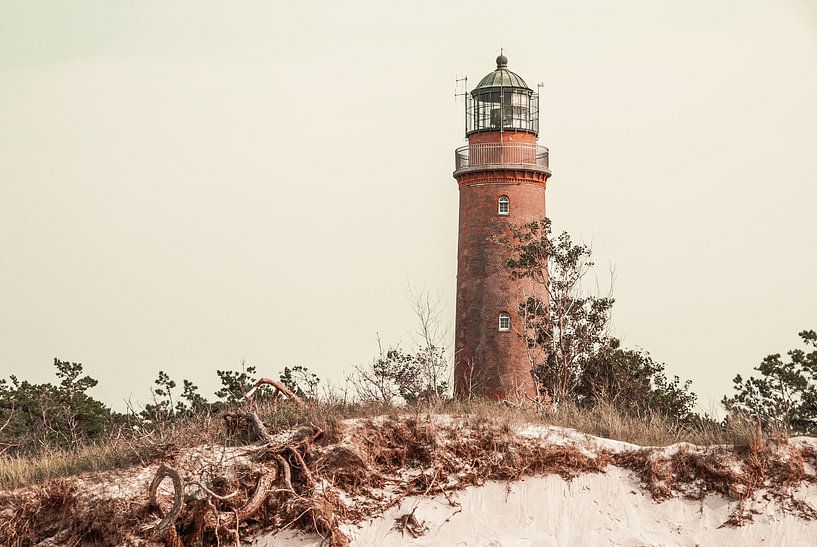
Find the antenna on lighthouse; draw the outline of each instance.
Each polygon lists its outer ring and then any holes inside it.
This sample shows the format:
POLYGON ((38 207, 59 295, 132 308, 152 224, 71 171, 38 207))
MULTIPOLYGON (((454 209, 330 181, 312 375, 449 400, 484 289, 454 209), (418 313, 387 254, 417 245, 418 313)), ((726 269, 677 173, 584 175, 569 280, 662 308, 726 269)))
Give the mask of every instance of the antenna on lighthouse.
POLYGON ((455 101, 457 97, 458 97, 467 95, 467 82, 468 78, 466 74, 463 77, 459 78, 459 77, 455 79, 455 88, 454 95, 455 101))
POLYGON ((468 89, 467 82, 468 78, 466 74, 461 78, 455 78, 455 91, 454 96, 455 102, 459 96, 464 97, 465 107, 465 124, 467 128, 468 122, 468 89))

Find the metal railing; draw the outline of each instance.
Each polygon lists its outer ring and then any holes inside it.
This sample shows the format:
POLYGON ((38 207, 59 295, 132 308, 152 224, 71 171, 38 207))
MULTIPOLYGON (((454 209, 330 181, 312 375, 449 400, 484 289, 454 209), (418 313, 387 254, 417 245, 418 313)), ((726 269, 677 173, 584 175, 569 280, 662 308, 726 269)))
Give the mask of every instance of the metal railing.
POLYGON ((471 168, 488 167, 516 167, 529 168, 537 170, 548 170, 548 149, 543 146, 527 143, 486 143, 468 145, 455 149, 455 170, 458 171, 471 168))

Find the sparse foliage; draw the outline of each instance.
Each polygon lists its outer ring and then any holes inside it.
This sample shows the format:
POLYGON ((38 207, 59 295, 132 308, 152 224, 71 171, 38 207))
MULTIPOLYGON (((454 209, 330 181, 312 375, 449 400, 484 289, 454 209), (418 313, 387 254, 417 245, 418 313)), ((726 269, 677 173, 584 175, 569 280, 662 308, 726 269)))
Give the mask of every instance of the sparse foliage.
MULTIPOLYGON (((214 394, 228 404, 234 404, 240 401, 245 394, 253 387, 256 381, 256 366, 245 366, 245 362, 241 361, 241 371, 217 370, 217 374, 220 379, 222 387, 214 394)), ((261 390, 256 397, 260 400, 270 397, 269 393, 265 390, 261 390)))
POLYGON ((284 370, 279 375, 281 383, 302 399, 310 399, 315 400, 318 396, 318 386, 320 383, 320 378, 306 367, 300 365, 296 365, 292 367, 284 367, 284 370))
POLYGON ((445 345, 446 331, 440 325, 441 304, 439 298, 432 298, 427 291, 418 291, 410 288, 409 292, 417 321, 417 331, 413 334, 414 352, 407 352, 395 346, 384 351, 378 336, 379 355, 369 364, 355 367, 354 371, 347 379, 353 386, 359 398, 365 401, 377 401, 387 403, 398 401, 410 404, 442 400, 449 389, 449 362, 445 345))
POLYGON ((440 296, 434 297, 427 291, 409 287, 409 295, 417 323, 417 330, 412 338, 415 346, 414 360, 419 377, 419 386, 412 391, 421 399, 441 398, 448 392, 450 371, 446 345, 448 337, 448 331, 441 323, 442 306, 440 296))
POLYGON ((177 386, 176 382, 170 378, 168 374, 163 371, 159 371, 157 379, 154 381, 155 387, 151 388, 153 402, 145 405, 144 409, 141 413, 142 418, 154 422, 163 422, 174 419, 187 417, 207 410, 210 406, 206 399, 198 392, 198 387, 189 380, 184 379, 181 395, 174 401, 174 390, 177 386))
POLYGON ((817 333, 813 329, 798 333, 807 350, 798 348, 788 351, 788 359, 784 359, 780 354, 768 355, 755 369, 760 375, 745 379, 739 374, 733 380, 736 393, 731 397, 725 397, 722 402, 729 412, 743 413, 761 420, 765 426, 781 426, 787 430, 805 433, 817 432, 817 333))
POLYGON ((156 386, 151 388, 153 403, 146 404, 144 409, 141 414, 144 419, 158 422, 162 422, 173 418, 176 410, 173 401, 173 390, 176 386, 176 382, 169 377, 165 372, 160 370, 154 384, 156 386))
POLYGON ((441 382, 435 387, 425 374, 433 365, 428 361, 443 359, 439 349, 427 352, 406 353, 397 346, 383 351, 381 347, 379 355, 368 365, 355 367, 354 372, 347 379, 353 386, 358 397, 364 401, 376 401, 386 403, 402 402, 412 404, 422 401, 436 401, 443 397, 448 386, 448 382, 441 382))
POLYGON ((591 249, 586 245, 574 243, 565 231, 557 236, 552 235, 550 219, 544 219, 511 229, 511 238, 497 240, 510 250, 511 258, 506 262, 513 279, 528 281, 526 293, 520 295, 518 309, 522 325, 518 332, 526 342, 534 381, 543 406, 551 409, 572 396, 581 380, 581 374, 588 361, 607 344, 607 327, 614 301, 612 297, 590 294, 582 284, 592 270, 591 249))
POLYGON ((348 376, 347 380, 353 387, 358 398, 363 401, 373 401, 385 403, 393 403, 399 394, 399 388, 397 383, 404 374, 400 367, 400 363, 404 361, 402 354, 397 348, 390 348, 384 352, 378 338, 378 344, 380 348, 379 354, 369 365, 355 366, 353 373, 348 376))
POLYGON ((209 405, 208 401, 198 392, 198 387, 189 380, 185 379, 183 381, 183 389, 181 397, 184 402, 181 401, 177 402, 177 411, 184 411, 193 414, 197 414, 208 409, 209 405))

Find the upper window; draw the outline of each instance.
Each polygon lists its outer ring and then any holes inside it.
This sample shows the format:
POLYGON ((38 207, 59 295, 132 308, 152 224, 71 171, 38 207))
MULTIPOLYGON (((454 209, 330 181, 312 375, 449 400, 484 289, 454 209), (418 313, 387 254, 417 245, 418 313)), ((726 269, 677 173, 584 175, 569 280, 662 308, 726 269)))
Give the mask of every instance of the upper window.
POLYGON ((499 321, 498 330, 501 332, 506 332, 510 331, 511 327, 511 319, 510 314, 506 313, 507 312, 503 312, 499 314, 499 321))
POLYGON ((509 205, 510 201, 507 196, 500 196, 498 203, 498 215, 509 215, 509 205))

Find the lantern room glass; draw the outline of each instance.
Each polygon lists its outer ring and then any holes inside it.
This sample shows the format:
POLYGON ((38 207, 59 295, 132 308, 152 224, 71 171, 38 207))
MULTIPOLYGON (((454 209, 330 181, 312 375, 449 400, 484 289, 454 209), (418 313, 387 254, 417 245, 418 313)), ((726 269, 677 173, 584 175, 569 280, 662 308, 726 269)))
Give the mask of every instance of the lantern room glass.
POLYGON ((493 88, 477 88, 466 96, 466 130, 468 134, 478 131, 515 130, 538 133, 538 96, 530 90, 522 88, 493 88))

